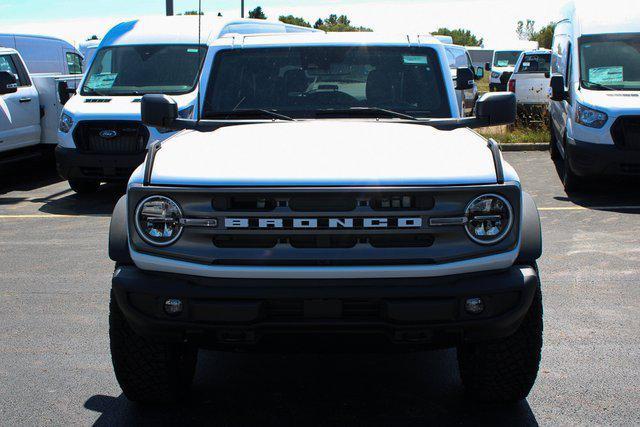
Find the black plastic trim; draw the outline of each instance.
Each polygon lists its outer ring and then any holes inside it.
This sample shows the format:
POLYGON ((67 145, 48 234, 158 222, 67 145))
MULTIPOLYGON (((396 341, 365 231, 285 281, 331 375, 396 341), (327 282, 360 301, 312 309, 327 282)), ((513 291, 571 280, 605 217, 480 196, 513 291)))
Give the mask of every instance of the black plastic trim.
POLYGON ((488 139, 488 147, 491 151, 496 172, 496 179, 498 184, 504 184, 505 180, 504 179, 504 172, 500 150, 498 143, 492 139, 488 139))
POLYGON ((156 154, 162 146, 162 141, 159 141, 152 143, 148 150, 148 153, 146 159, 145 165, 143 185, 145 186, 149 186, 151 182, 152 172, 156 154))

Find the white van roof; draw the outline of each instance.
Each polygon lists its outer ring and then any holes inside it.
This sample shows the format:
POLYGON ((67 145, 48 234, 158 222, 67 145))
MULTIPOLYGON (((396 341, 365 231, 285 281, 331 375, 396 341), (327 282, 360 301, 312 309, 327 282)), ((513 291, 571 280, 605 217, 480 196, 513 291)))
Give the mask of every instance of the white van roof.
POLYGON ((223 46, 228 45, 236 47, 249 47, 290 45, 315 46, 330 45, 328 46, 351 45, 355 44, 383 46, 399 46, 441 45, 440 41, 429 35, 419 35, 415 36, 404 34, 390 34, 371 32, 315 32, 302 34, 254 34, 240 35, 234 34, 223 37, 214 42, 213 45, 223 46))
POLYGON ((220 17, 214 17, 202 16, 200 38, 198 32, 198 16, 171 16, 169 17, 161 17, 145 18, 121 23, 115 26, 106 34, 102 40, 101 46, 148 44, 196 44, 200 43, 209 45, 218 38, 228 33, 279 33, 313 31, 317 30, 295 26, 274 21, 251 19, 227 19, 220 17))
POLYGON ((577 37, 584 35, 607 34, 632 33, 640 32, 640 8, 637 0, 608 0, 605 7, 596 7, 592 1, 580 0, 568 2, 562 10, 562 14, 563 20, 571 20, 574 24, 574 32, 577 37))
POLYGON ((46 35, 33 34, 19 33, 0 33, 0 38, 7 37, 19 37, 37 39, 41 39, 57 41, 63 43, 65 47, 70 49, 75 50, 75 48, 72 44, 65 40, 60 38, 46 35))

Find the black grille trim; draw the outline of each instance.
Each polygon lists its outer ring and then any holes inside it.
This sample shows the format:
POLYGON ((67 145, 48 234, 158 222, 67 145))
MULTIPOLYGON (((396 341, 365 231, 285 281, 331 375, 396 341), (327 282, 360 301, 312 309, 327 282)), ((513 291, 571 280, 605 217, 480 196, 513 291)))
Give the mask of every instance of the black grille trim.
POLYGON ((73 138, 77 148, 84 153, 109 154, 139 154, 145 152, 150 135, 148 130, 141 122, 135 121, 80 121, 76 127, 73 134, 73 138), (105 138, 99 134, 103 131, 113 131, 117 134, 110 138, 105 138))
POLYGON ((611 135, 615 145, 622 150, 636 151, 640 151, 640 116, 624 116, 618 118, 611 127, 611 135))

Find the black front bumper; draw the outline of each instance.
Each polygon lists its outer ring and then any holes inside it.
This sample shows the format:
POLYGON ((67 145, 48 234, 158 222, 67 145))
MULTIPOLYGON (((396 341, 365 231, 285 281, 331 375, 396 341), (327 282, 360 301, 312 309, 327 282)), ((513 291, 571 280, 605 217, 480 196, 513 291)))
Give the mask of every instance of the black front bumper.
POLYGON ((516 265, 504 271, 432 278, 358 279, 321 280, 317 279, 222 279, 146 272, 134 266, 119 267, 114 273, 112 286, 117 302, 133 329, 143 336, 165 342, 190 342, 206 348, 227 349, 258 349, 268 346, 272 338, 278 337, 277 343, 300 344, 302 339, 313 340, 316 336, 347 337, 348 342, 358 342, 357 338, 374 337, 380 342, 408 347, 452 347, 464 342, 476 342, 509 336, 517 329, 530 306, 535 292, 540 285, 536 268, 516 265), (184 311, 178 315, 167 315, 164 310, 164 303, 169 297, 182 300, 184 311), (486 309, 480 314, 470 314, 465 311, 465 300, 477 297, 482 298, 486 309))
POLYGON ((138 166, 144 162, 146 156, 146 152, 133 154, 100 154, 84 153, 76 149, 70 148, 66 148, 58 146, 55 150, 57 168, 60 175, 65 179, 91 180, 108 181, 127 181, 132 173, 138 166))
POLYGON ((623 175, 636 176, 640 175, 640 150, 623 150, 614 145, 597 144, 579 141, 568 140, 566 147, 571 168, 574 173, 580 176, 611 175, 623 175))

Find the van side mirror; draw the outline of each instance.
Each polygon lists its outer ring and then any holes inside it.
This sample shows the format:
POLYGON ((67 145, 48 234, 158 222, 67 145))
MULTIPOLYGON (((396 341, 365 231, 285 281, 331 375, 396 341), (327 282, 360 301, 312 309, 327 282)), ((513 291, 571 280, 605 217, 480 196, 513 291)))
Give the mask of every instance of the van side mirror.
POLYGON ((516 119, 516 94, 508 92, 496 92, 492 93, 487 93, 480 97, 476 104, 476 118, 481 121, 486 123, 486 126, 490 126, 509 125, 515 123, 516 119))
POLYGON ((17 92, 18 86, 16 77, 11 73, 7 71, 0 71, 0 95, 3 95, 17 92))
POLYGON ((474 73, 470 68, 467 67, 463 68, 458 68, 457 71, 456 86, 455 90, 465 90, 473 88, 475 77, 474 73))
POLYGON ((178 117, 178 107, 176 101, 172 98, 166 95, 154 94, 147 94, 142 97, 141 104, 141 119, 144 124, 151 127, 171 128, 172 125, 178 117))
POLYGON ((567 91, 565 89, 565 78, 561 75, 553 75, 550 80, 551 92, 551 99, 554 101, 565 101, 568 97, 567 91))
POLYGON ((485 70, 487 71, 491 71, 491 65, 488 61, 486 64, 485 62, 485 70))
POLYGON ((483 79, 484 75, 484 69, 481 67, 476 67, 475 72, 475 80, 479 80, 483 79))

